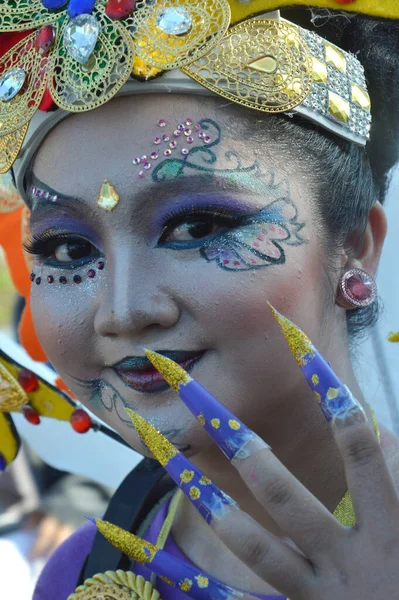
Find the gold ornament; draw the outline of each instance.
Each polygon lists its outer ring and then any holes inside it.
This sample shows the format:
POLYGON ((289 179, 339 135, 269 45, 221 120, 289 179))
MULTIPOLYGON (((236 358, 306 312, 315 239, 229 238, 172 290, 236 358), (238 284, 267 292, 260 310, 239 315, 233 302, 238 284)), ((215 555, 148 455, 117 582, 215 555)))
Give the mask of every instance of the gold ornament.
POLYGON ((22 69, 26 75, 25 83, 22 89, 15 97, 8 101, 0 101, 0 135, 5 136, 18 130, 29 122, 42 100, 46 86, 47 79, 46 75, 48 58, 39 54, 35 47, 36 32, 35 31, 17 44, 0 59, 0 71, 3 75, 15 68, 22 69))
POLYGON ((72 58, 66 47, 64 37, 65 30, 70 22, 69 18, 65 19, 53 51, 49 55, 48 79, 49 90, 53 99, 57 106, 69 112, 80 112, 92 110, 109 101, 127 81, 130 75, 133 62, 134 50, 130 36, 122 22, 109 18, 106 14, 102 5, 92 11, 92 15, 96 18, 100 31, 95 50, 86 64, 81 64, 72 58))
POLYGON ((22 406, 26 405, 29 401, 28 397, 23 389, 18 382, 8 370, 7 368, 0 363, 0 412, 7 412, 17 410, 22 406))
POLYGON ((51 11, 45 8, 41 0, 2 0, 0 7, 0 31, 5 32, 26 31, 32 29, 36 29, 43 25, 54 24, 55 18, 58 19, 66 14, 66 7, 62 9, 57 10, 56 15, 51 11))
POLYGON ((308 95, 313 84, 312 71, 312 57, 306 44, 299 35, 296 27, 287 22, 263 19, 252 19, 231 28, 221 42, 204 56, 181 70, 199 83, 217 94, 244 106, 268 113, 276 113, 285 112, 299 105, 308 95))
POLYGON ((97 199, 97 205, 107 211, 110 212, 116 207, 119 202, 119 196, 116 190, 112 184, 108 180, 104 180, 104 181, 101 187, 99 195, 97 199))
POLYGON ((226 32, 230 23, 230 7, 227 0, 204 0, 200 2, 196 0, 158 0, 154 3, 149 3, 145 0, 137 0, 134 13, 124 21, 133 38, 137 55, 147 64, 160 69, 168 70, 186 65, 202 56, 220 40, 226 32), (179 16, 186 19, 186 31, 179 34, 166 33, 162 28, 163 24, 162 17, 170 11, 177 11, 179 16))
MULTIPOLYGON (((6 174, 12 166, 18 155, 24 141, 29 126, 28 122, 19 129, 3 137, 0 137, 0 174, 6 174)), ((0 132, 1 134, 1 127, 0 132)))
POLYGON ((150 582, 146 581, 142 576, 138 576, 129 571, 117 570, 119 571, 107 571, 104 574, 100 573, 85 581, 83 585, 77 587, 74 593, 69 596, 67 600, 160 600, 160 595, 150 582))

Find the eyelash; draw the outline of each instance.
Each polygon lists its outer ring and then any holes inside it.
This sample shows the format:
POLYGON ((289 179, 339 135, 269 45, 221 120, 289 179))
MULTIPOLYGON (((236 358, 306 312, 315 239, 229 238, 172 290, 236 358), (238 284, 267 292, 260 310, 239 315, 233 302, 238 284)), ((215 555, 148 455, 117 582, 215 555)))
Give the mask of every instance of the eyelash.
MULTIPOLYGON (((75 234, 66 233, 54 233, 48 230, 47 232, 33 236, 25 242, 23 246, 25 251, 26 252, 35 256, 51 265, 49 261, 58 247, 63 244, 70 243, 68 244, 78 243, 90 244, 94 250, 96 248, 90 241, 83 237, 75 234)), ((62 269, 74 268, 92 261, 94 257, 90 256, 85 258, 73 261, 62 263, 62 269)), ((61 263, 54 261, 58 264, 54 264, 51 266, 60 266, 61 263)))
MULTIPOLYGON (((216 224, 227 227, 231 229, 238 226, 242 223, 244 216, 233 215, 228 209, 209 205, 204 207, 192 207, 189 209, 183 209, 179 211, 171 211, 165 216, 162 232, 158 244, 168 244, 167 239, 168 235, 178 226, 191 221, 193 223, 200 221, 216 224)), ((189 243, 185 242, 170 242, 170 244, 183 245, 189 243)))

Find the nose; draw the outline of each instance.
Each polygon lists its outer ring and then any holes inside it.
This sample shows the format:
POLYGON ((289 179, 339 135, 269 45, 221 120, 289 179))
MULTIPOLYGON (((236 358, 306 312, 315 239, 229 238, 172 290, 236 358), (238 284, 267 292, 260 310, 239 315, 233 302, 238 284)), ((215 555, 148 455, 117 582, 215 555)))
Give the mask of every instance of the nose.
POLYGON ((169 286, 159 265, 148 262, 148 257, 132 257, 132 253, 123 252, 124 256, 119 256, 117 261, 107 260, 104 275, 103 287, 100 292, 98 307, 94 320, 94 328, 98 336, 110 337, 139 336, 145 330, 157 328, 164 329, 174 326, 180 318, 180 311, 177 301, 170 292, 169 286))

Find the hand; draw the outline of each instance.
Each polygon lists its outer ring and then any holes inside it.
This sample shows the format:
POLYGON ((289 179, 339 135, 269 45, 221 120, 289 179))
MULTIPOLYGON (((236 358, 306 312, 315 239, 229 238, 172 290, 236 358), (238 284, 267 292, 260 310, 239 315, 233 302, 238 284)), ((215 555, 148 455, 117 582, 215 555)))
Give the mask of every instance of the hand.
POLYGON ((52 515, 48 515, 38 512, 30 514, 27 518, 24 526, 29 529, 36 527, 35 538, 30 550, 28 558, 30 562, 40 559, 47 560, 57 547, 74 532, 74 528, 64 523, 52 515))
MULTIPOLYGON (((279 461, 268 446, 174 362, 148 350, 147 355, 221 448, 240 474, 244 482, 268 513, 295 544, 298 550, 266 531, 211 482, 167 440, 140 416, 127 409, 136 428, 146 444, 224 543, 261 578, 292 600, 355 600, 393 598, 397 596, 399 555, 399 498, 377 439, 362 408, 308 339, 295 325, 274 311, 293 352, 312 390, 319 395, 321 409, 332 426, 336 441, 345 465, 346 476, 356 516, 356 526, 344 527, 279 461)), ((191 577, 185 576, 187 565, 134 536, 122 535, 110 524, 98 521, 99 530, 115 545, 141 562, 150 563, 153 570, 169 579, 194 598, 242 598, 244 593, 231 589, 192 567, 191 577)))

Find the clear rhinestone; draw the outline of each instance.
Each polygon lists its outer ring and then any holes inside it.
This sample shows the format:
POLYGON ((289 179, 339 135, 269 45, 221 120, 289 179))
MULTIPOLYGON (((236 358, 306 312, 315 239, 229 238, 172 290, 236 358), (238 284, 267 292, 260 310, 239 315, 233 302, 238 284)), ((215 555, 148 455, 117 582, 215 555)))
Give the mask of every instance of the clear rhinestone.
POLYGON ((85 64, 89 59, 96 45, 99 33, 99 26, 96 19, 93 15, 83 14, 71 20, 66 27, 64 37, 65 45, 71 57, 81 64, 85 64))
POLYGON ((23 86, 25 79, 25 73, 22 69, 18 68, 14 68, 0 78, 0 101, 6 102, 9 101, 16 96, 23 86))
POLYGON ((191 28, 192 22, 189 13, 185 10, 181 8, 170 7, 161 11, 157 17, 156 22, 158 27, 165 33, 169 35, 185 35, 191 28))

